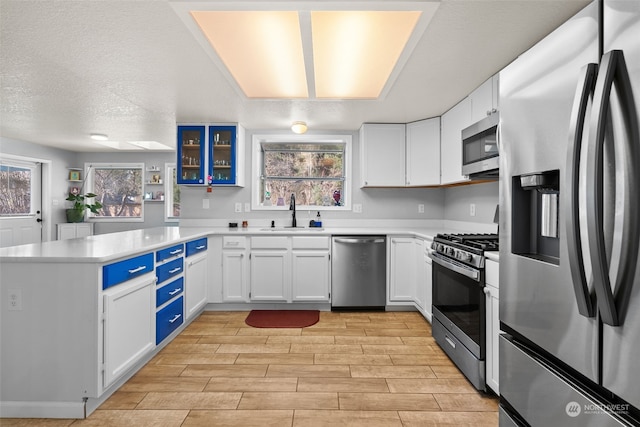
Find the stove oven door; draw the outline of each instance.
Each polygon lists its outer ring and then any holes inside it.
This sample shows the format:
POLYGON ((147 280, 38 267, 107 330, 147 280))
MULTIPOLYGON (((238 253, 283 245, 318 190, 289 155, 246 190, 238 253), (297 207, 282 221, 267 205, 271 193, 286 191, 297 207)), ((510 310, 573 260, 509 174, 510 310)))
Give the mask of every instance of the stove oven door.
POLYGON ((432 327, 433 335, 436 341, 477 389, 485 390, 485 371, 484 367, 485 353, 485 309, 484 274, 483 270, 477 270, 436 253, 430 255, 433 261, 432 268, 433 282, 432 286, 433 300, 433 323, 432 327))

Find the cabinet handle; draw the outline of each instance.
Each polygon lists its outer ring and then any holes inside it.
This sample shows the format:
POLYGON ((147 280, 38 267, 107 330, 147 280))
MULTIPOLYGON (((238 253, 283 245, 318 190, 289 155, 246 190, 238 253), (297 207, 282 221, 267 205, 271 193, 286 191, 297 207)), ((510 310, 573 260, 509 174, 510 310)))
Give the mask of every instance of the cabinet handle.
POLYGON ((178 320, 181 316, 181 314, 176 314, 173 319, 171 319, 170 318, 169 323, 173 323, 178 320))
POLYGON ((179 267, 176 268, 171 270, 170 269, 169 273, 172 274, 180 271, 182 269, 179 267))
POLYGON ((181 288, 177 288, 172 291, 168 293, 170 294, 168 295, 172 296, 180 292, 181 290, 181 288))
POLYGON ((170 252, 171 255, 175 255, 181 253, 182 251, 182 249, 178 249, 170 252))
POLYGON ((486 286, 484 289, 483 287, 483 291, 485 295, 490 295, 490 288, 489 290, 486 286))
POLYGON ((133 274, 141 271, 146 269, 148 267, 144 266, 140 266, 136 268, 131 270, 128 270, 129 274, 133 274))
POLYGON ((204 245, 200 245, 202 246, 198 246, 194 249, 200 250, 206 248, 206 246, 204 245))
POLYGON ((239 242, 228 242, 227 241, 226 246, 238 246, 239 244, 239 242))

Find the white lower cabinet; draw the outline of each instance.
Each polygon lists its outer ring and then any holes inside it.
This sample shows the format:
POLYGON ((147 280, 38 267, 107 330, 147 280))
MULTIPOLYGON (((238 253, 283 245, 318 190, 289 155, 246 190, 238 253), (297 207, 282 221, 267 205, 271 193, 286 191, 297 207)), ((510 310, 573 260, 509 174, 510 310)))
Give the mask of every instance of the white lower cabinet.
POLYGON ((268 250, 264 249, 260 250, 252 250, 250 254, 250 299, 253 301, 274 301, 283 302, 289 299, 288 291, 291 285, 290 262, 290 254, 288 250, 284 249, 268 250))
POLYGON ((57 240, 63 240, 82 237, 85 237, 93 235, 93 223, 84 222, 82 223, 63 223, 57 224, 57 240))
POLYGON ((207 252, 197 254, 187 257, 185 261, 185 286, 186 290, 185 294, 186 314, 186 318, 189 319, 199 312, 207 303, 207 289, 208 279, 207 252))
POLYGON ((155 348, 155 298, 154 298, 156 278, 154 274, 145 274, 145 275, 110 288, 103 292, 104 304, 104 367, 103 388, 108 387, 146 354, 155 348))
POLYGON ((486 383, 495 393, 499 395, 499 339, 500 332, 499 317, 499 267, 497 262, 490 260, 486 260, 485 270, 486 272, 486 284, 485 288, 486 302, 486 360, 485 364, 486 368, 486 383))
POLYGON ((423 256, 424 250, 424 242, 420 239, 414 239, 414 253, 415 285, 415 296, 414 301, 419 311, 424 314, 425 306, 427 297, 426 292, 426 286, 424 274, 423 256))
POLYGON ((392 237, 389 239, 390 263, 390 269, 389 286, 387 299, 387 303, 391 305, 400 303, 404 304, 409 302, 414 304, 416 292, 416 273, 415 238, 405 237, 392 237))
POLYGON ((424 241, 424 250, 422 254, 422 261, 421 263, 423 272, 422 277, 423 282, 421 286, 424 288, 425 295, 424 300, 424 309, 423 314, 428 321, 432 323, 432 279, 433 281, 432 272, 432 261, 429 255, 431 241, 424 241))
POLYGON ((249 299, 248 282, 249 273, 248 268, 248 259, 247 238, 235 236, 224 236, 222 240, 222 298, 224 302, 248 302, 249 299))
POLYGON ((292 239, 292 301, 301 301, 326 302, 330 301, 331 274, 330 257, 330 241, 329 237, 319 236, 294 236, 292 239))

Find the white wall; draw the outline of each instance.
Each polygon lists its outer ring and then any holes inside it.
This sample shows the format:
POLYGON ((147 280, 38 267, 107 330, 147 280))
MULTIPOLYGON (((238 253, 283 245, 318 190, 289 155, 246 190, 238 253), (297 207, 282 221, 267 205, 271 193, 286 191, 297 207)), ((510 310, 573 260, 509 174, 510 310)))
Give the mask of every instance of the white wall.
POLYGON ((444 218, 448 220, 484 223, 493 223, 494 216, 496 207, 499 202, 499 198, 498 181, 494 182, 446 188, 444 196, 444 218), (470 204, 476 204, 476 214, 474 218, 470 214, 470 204))

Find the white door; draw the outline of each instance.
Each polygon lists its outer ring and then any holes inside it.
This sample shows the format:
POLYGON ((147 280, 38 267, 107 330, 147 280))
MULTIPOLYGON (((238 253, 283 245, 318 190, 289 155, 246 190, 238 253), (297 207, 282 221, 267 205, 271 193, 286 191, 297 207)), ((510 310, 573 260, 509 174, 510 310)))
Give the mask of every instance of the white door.
POLYGON ((39 163, 10 158, 2 158, 0 162, 0 247, 12 246, 30 243, 42 243, 42 165, 39 163))

